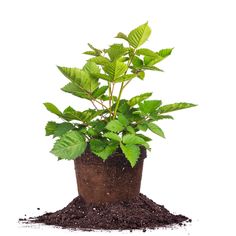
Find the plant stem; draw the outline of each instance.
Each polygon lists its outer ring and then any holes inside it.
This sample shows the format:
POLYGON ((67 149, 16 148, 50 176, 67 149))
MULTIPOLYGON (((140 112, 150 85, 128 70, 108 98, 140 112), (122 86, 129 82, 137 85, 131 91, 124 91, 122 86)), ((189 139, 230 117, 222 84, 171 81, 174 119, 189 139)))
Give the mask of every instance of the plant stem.
MULTIPOLYGON (((125 86, 123 81, 121 84, 121 85, 119 93, 117 100, 116 106, 115 107, 113 119, 117 118, 116 117, 117 112, 119 105, 121 96, 124 88, 128 83, 127 82, 125 86)), ((127 66, 128 67, 125 73, 123 74, 125 75, 127 74, 129 67, 135 55, 136 51, 134 50, 133 54, 131 55, 129 60, 127 66)))

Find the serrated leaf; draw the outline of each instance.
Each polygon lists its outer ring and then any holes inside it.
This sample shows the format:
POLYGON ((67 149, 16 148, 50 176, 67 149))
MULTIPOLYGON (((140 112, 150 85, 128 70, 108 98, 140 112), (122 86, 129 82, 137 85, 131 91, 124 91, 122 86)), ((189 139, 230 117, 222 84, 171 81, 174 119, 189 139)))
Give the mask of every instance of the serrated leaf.
POLYGON ((81 114, 83 113, 75 110, 70 106, 66 108, 63 112, 63 118, 69 121, 74 120, 80 120, 81 122, 81 114))
POLYGON ((158 54, 151 50, 146 48, 140 48, 142 49, 138 49, 136 52, 137 55, 141 55, 148 56, 154 58, 159 58, 160 56, 158 54))
POLYGON ((146 131, 148 129, 148 125, 145 123, 141 123, 143 124, 139 124, 138 123, 137 128, 142 131, 146 131))
POLYGON ((128 38, 129 43, 132 47, 137 48, 147 41, 151 33, 151 30, 147 23, 141 25, 133 30, 129 33, 128 38))
POLYGON ((144 66, 140 69, 147 70, 155 71, 164 72, 163 70, 155 66, 151 66, 147 65, 148 66, 144 66))
POLYGON ((152 141, 152 139, 142 134, 135 134, 138 136, 142 138, 147 142, 152 141))
POLYGON ((158 113, 162 114, 165 113, 171 112, 179 110, 193 107, 198 106, 194 104, 181 102, 182 103, 177 103, 165 105, 161 107, 158 109, 158 113))
POLYGON ((126 128, 129 133, 134 134, 136 133, 134 128, 131 126, 127 126, 127 128, 126 128))
POLYGON ((128 41, 128 37, 124 34, 125 33, 119 32, 115 38, 120 38, 125 40, 128 41))
POLYGON ((158 63, 170 55, 173 49, 173 48, 171 49, 163 49, 158 52, 156 52, 157 57, 156 55, 156 57, 148 55, 144 57, 144 63, 146 66, 150 66, 151 67, 156 64, 158 63))
POLYGON ((93 128, 89 128, 87 131, 87 134, 90 136, 96 136, 97 134, 97 133, 93 128))
POLYGON ((139 103, 148 98, 153 94, 151 93, 144 93, 142 94, 141 94, 137 96, 131 98, 128 102, 129 106, 133 106, 139 103))
POLYGON ((144 141, 141 137, 134 135, 136 134, 127 134, 123 136, 122 142, 125 144, 143 144, 145 143, 145 139, 144 141))
POLYGON ((64 123, 59 124, 58 123, 54 133, 54 137, 59 137, 63 135, 67 132, 73 129, 74 128, 73 124, 66 122, 62 122, 64 123))
POLYGON ((110 62, 106 64, 103 68, 104 71, 111 76, 113 81, 114 81, 119 77, 123 76, 125 72, 126 72, 128 68, 126 64, 122 62, 118 61, 113 61, 115 62, 110 62))
POLYGON ((106 74, 104 74, 98 73, 100 74, 96 74, 97 78, 99 78, 110 82, 114 79, 112 77, 106 74))
POLYGON ((159 55, 164 58, 170 55, 171 55, 172 52, 174 48, 166 48, 168 49, 163 49, 158 52, 159 55))
POLYGON ((132 63, 134 67, 139 68, 143 66, 143 62, 139 57, 135 56, 134 57, 132 61, 132 63))
POLYGON ((121 138, 119 137, 120 136, 115 133, 111 132, 108 132, 106 133, 102 136, 110 139, 113 140, 120 142, 121 140, 121 138))
POLYGON ((106 147, 106 143, 102 140, 98 139, 94 139, 90 140, 90 143, 89 143, 91 151, 94 153, 100 152, 106 147))
POLYGON ((109 56, 112 61, 116 60, 125 55, 128 51, 129 50, 122 45, 124 44, 115 44, 111 45, 109 49, 106 50, 109 56))
POLYGON ((130 80, 136 77, 138 75, 134 74, 127 74, 125 75, 124 75, 114 80, 114 82, 122 82, 130 80))
POLYGON ((125 114, 124 116, 121 112, 118 116, 118 121, 125 127, 129 124, 129 120, 125 117, 125 114))
POLYGON ((90 94, 86 91, 80 88, 77 84, 71 82, 69 83, 62 88, 60 89, 63 91, 74 95, 75 96, 86 99, 91 100, 91 98, 90 94))
POLYGON ((62 67, 58 66, 58 69, 72 82, 76 84, 82 89, 86 91, 92 92, 99 86, 97 78, 92 77, 87 71, 76 68, 72 68, 62 67))
POLYGON ((99 133, 105 129, 106 123, 104 121, 100 120, 96 120, 94 121, 93 121, 89 123, 97 133, 99 133))
POLYGON ((107 91, 108 87, 109 86, 104 86, 97 88, 92 94, 92 95, 95 99, 96 98, 100 97, 102 95, 107 91))
POLYGON ((165 138, 165 137, 164 133, 160 127, 153 123, 148 123, 148 128, 154 133, 164 138, 165 138))
POLYGON ((138 158, 139 160, 140 152, 140 148, 136 145, 131 144, 123 145, 121 142, 120 146, 122 150, 122 151, 129 162, 130 162, 132 168, 133 167, 134 167, 137 162, 138 158))
POLYGON ((141 110, 143 114, 148 114, 153 112, 156 111, 156 110, 159 106, 160 108, 161 102, 160 100, 147 100, 149 101, 145 101, 141 103, 139 103, 140 112, 141 110))
POLYGON ((100 73, 100 69, 95 62, 89 61, 84 65, 83 70, 84 71, 92 75, 96 75, 96 74, 100 73))
POLYGON ((94 51, 86 51, 82 53, 86 55, 98 56, 98 54, 94 51))
POLYGON ((115 152, 118 147, 118 144, 110 141, 103 149, 103 150, 97 152, 95 151, 92 152, 95 154, 104 160, 105 160, 111 155, 115 152))
POLYGON ((102 56, 98 56, 93 58, 92 58, 88 60, 88 61, 96 63, 98 65, 104 66, 108 63, 110 62, 108 58, 102 56))
POLYGON ((77 131, 70 131, 66 133, 61 137, 61 138, 56 141, 52 150, 51 149, 51 153, 52 153, 61 159, 73 160, 80 156, 84 152, 86 148, 86 144, 84 136, 79 132, 77 131))
POLYGON ((110 131, 115 132, 117 133, 122 131, 124 128, 124 126, 117 120, 113 120, 111 121, 106 125, 106 129, 110 131))
POLYGON ((45 132, 46 134, 44 135, 48 136, 53 135, 57 127, 57 123, 52 121, 49 121, 46 126, 45 128, 45 132))
POLYGON ((60 117, 62 116, 62 113, 54 104, 50 103, 46 102, 48 103, 44 103, 44 107, 45 106, 47 110, 56 115, 60 117))
POLYGON ((169 115, 157 115, 157 120, 168 119, 173 119, 171 120, 175 119, 171 116, 169 115))

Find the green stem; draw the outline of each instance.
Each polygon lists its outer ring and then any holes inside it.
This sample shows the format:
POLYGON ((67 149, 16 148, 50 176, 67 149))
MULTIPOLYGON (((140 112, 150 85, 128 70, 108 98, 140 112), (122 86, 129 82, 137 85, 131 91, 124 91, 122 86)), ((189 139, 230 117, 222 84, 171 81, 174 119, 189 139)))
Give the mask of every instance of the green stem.
POLYGON ((108 86, 109 100, 109 104, 110 118, 112 114, 111 107, 112 101, 112 97, 111 84, 112 83, 108 82, 108 86))
MULTIPOLYGON (((119 105, 121 96, 124 88, 124 87, 128 84, 124 85, 124 81, 123 83, 122 81, 119 93, 117 100, 116 106, 115 107, 113 119, 117 118, 116 117, 117 112, 119 105)), ((127 74, 129 67, 134 57, 136 52, 134 51, 129 60, 127 66, 128 67, 125 73, 123 74, 125 75, 127 74)))

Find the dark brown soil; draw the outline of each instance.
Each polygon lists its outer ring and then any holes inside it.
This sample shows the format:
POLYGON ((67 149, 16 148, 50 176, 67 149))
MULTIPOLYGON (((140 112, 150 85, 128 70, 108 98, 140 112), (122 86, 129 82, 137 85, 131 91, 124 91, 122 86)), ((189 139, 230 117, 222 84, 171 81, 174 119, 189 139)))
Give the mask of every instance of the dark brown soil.
POLYGON ((141 193, 138 197, 131 201, 124 201, 116 203, 109 203, 96 206, 92 204, 87 204, 82 200, 80 196, 77 197, 63 209, 52 213, 47 213, 41 216, 35 218, 31 218, 28 222, 35 223, 42 223, 50 225, 60 226, 64 228, 87 230, 99 229, 110 230, 124 230, 141 229, 145 232, 148 229, 152 229, 162 227, 168 227, 172 225, 182 225, 186 222, 191 222, 191 220, 182 215, 175 215, 171 213, 163 206, 157 204, 141 193))

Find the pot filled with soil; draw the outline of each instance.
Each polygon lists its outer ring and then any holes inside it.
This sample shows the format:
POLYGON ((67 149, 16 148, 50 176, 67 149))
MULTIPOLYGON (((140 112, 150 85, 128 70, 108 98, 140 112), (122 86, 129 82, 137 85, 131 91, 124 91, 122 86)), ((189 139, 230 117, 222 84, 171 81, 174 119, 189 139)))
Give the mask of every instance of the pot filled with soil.
POLYGON ((187 219, 186 217, 173 215, 162 206, 158 205, 140 193, 140 189, 144 159, 146 158, 146 151, 151 151, 150 144, 150 132, 162 138, 166 137, 158 122, 164 119, 174 119, 169 113, 175 111, 196 106, 191 103, 182 102, 163 105, 161 99, 150 99, 152 92, 146 92, 133 95, 137 80, 143 80, 150 71, 161 71, 157 64, 172 54, 173 48, 166 48, 159 51, 141 47, 149 38, 151 31, 150 26, 146 23, 134 29, 127 35, 119 32, 116 38, 123 40, 124 44, 113 44, 105 49, 99 49, 88 43, 89 50, 83 53, 90 57, 82 68, 58 66, 59 71, 69 80, 62 90, 75 96, 76 99, 80 99, 79 106, 82 102, 92 105, 84 110, 79 110, 70 106, 61 111, 58 107, 48 102, 44 103, 46 109, 60 118, 62 122, 54 121, 49 121, 46 126, 46 135, 54 138, 55 142, 51 151, 60 160, 73 160, 76 174, 78 192, 79 196, 63 209, 54 213, 49 213, 37 218, 36 222, 60 225, 64 227, 104 229, 127 229, 151 227, 157 227, 181 222, 187 219))
POLYGON ((146 156, 146 149, 142 146, 140 155, 136 165, 132 168, 122 152, 121 149, 117 149, 105 162, 101 160, 102 159, 95 155, 89 150, 86 150, 84 154, 80 157, 76 158, 74 162, 77 182, 78 192, 82 199, 87 203, 92 203, 96 204, 117 202, 131 200, 135 198, 139 195, 142 175, 143 165, 143 161, 146 156))

